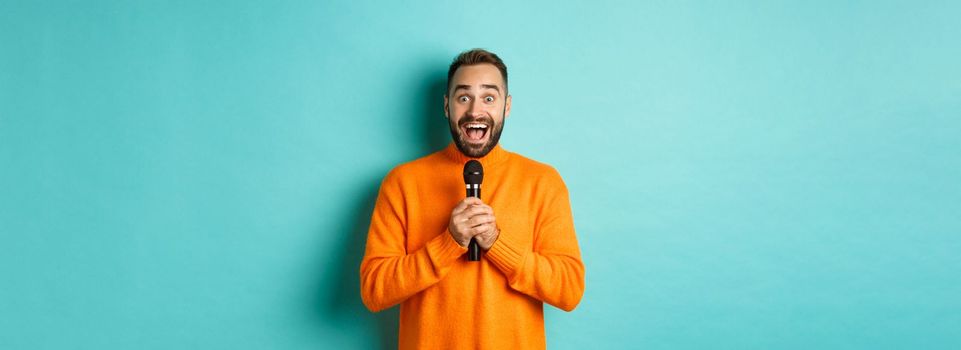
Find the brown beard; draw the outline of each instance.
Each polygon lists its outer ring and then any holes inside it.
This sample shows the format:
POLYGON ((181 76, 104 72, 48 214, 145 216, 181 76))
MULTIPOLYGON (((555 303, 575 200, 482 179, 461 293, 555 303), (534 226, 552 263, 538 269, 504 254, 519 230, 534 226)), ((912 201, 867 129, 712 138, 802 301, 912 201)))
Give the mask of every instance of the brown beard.
MULTIPOLYGON (((448 118, 449 128, 456 147, 465 155, 472 158, 480 158, 485 156, 498 144, 502 131, 504 122, 497 124, 490 118, 485 117, 481 118, 461 118, 460 125, 456 125, 448 118), (462 136, 460 132, 460 126, 464 125, 473 122, 482 122, 489 125, 491 129, 488 142, 479 147, 472 147, 462 136)), ((504 110, 506 113, 506 105, 504 110)))

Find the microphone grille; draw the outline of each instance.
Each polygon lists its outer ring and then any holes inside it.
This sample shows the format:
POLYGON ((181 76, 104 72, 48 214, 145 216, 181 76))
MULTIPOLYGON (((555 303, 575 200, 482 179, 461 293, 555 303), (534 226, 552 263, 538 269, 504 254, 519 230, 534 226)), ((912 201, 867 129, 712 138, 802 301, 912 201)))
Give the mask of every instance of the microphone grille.
POLYGON ((470 160, 465 164, 464 169, 463 175, 465 184, 481 184, 483 180, 483 168, 480 162, 476 160, 470 160))

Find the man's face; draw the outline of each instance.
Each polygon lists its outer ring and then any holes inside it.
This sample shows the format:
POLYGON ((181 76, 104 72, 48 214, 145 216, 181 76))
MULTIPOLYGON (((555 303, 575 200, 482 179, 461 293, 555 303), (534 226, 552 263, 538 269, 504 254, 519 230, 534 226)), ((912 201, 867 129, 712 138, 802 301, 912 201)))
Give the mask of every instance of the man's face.
POLYGON ((506 94, 506 87, 500 72, 493 64, 479 64, 459 67, 451 79, 449 90, 445 96, 445 113, 448 117, 451 134, 456 145, 461 152, 470 157, 475 158, 483 157, 497 145, 502 131, 505 118, 509 116, 511 105, 511 97, 506 94))

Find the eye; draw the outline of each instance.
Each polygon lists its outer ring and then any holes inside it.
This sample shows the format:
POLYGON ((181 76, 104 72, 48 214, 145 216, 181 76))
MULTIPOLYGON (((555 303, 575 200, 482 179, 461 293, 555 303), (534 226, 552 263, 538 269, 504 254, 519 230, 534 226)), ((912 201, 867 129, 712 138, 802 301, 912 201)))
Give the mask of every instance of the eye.
POLYGON ((457 99, 461 102, 465 102, 469 101, 469 97, 465 96, 462 96, 457 99))
POLYGON ((485 101, 489 103, 494 101, 494 97, 492 96, 487 96, 485 99, 485 101))

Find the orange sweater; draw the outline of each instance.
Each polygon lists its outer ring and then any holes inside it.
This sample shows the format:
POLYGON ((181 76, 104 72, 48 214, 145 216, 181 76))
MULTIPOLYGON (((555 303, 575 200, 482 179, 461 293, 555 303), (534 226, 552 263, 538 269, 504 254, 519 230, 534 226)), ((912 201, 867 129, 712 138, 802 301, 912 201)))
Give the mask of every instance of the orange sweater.
POLYGON ((383 180, 371 220, 364 259, 361 265, 361 293, 364 304, 372 311, 379 311, 401 303, 399 345, 400 349, 533 349, 546 347, 543 317, 543 301, 569 312, 580 302, 584 287, 584 269, 575 235, 567 190, 560 176, 552 167, 504 150, 498 145, 486 156, 479 159, 484 168, 482 200, 493 208, 500 235, 489 251, 484 252, 480 262, 466 261, 466 249, 455 242, 447 230, 451 210, 466 194, 461 170, 468 159, 451 143, 446 149, 396 167, 383 180))

